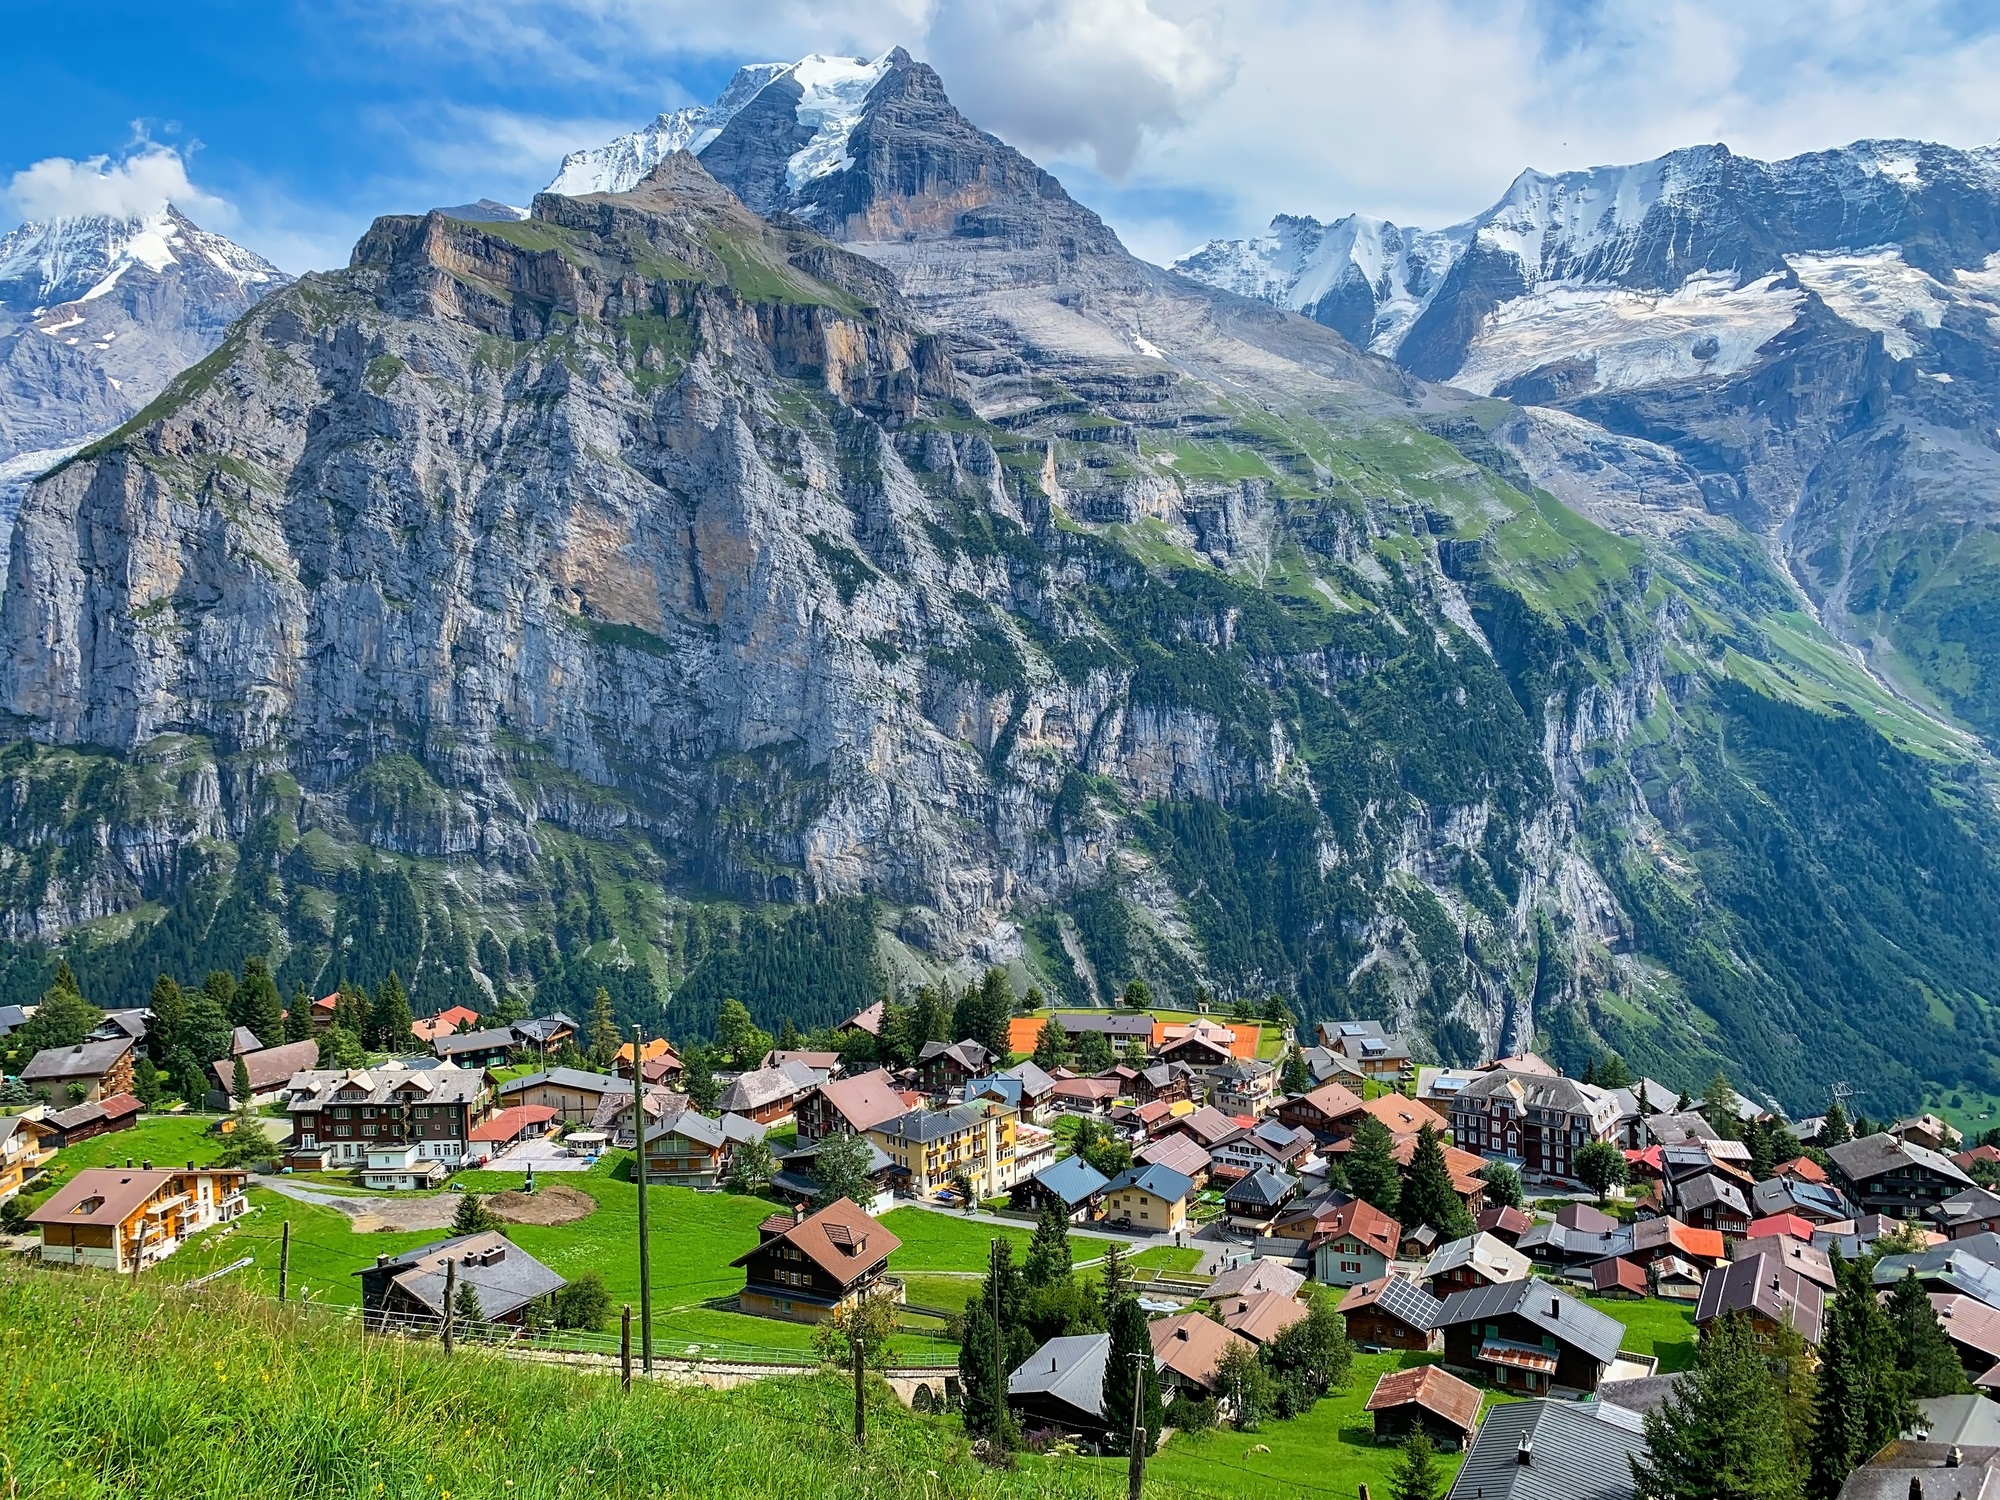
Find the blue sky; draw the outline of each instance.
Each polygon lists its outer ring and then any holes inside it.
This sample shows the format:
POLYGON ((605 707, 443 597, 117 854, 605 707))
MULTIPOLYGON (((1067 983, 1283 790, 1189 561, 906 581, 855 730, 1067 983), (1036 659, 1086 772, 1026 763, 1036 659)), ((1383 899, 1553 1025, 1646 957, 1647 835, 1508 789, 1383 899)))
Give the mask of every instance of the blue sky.
POLYGON ((105 168, 45 169, 16 185, 0 218, 65 201, 62 190, 152 144, 146 191, 169 166, 188 180, 170 190, 200 218, 295 270, 338 263, 371 216, 490 196, 524 203, 568 149, 597 143, 675 104, 712 97, 738 61, 905 46, 934 63, 966 113, 1050 166, 1143 253, 1162 259, 1214 234, 1250 232, 1276 212, 1374 212, 1404 223, 1441 224, 1479 210, 1525 165, 1550 169, 1646 158, 1677 145, 1719 139, 1748 154, 1779 155, 1871 135, 1912 135, 1966 146, 2000 139, 2000 8, 1954 0, 1758 0, 1144 0, 424 0, 187 0, 175 7, 111 0, 85 5, 0 1, 0 185, 50 159, 110 158, 105 168))

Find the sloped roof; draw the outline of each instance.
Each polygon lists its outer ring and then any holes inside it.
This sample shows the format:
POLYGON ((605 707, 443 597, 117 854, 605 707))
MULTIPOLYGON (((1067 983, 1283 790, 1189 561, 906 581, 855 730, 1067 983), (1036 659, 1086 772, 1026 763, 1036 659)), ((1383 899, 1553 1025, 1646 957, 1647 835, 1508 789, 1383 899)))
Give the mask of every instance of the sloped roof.
POLYGON ((718 1109, 737 1112, 749 1111, 792 1100, 814 1084, 810 1075, 803 1081, 791 1069, 784 1067, 754 1069, 741 1074, 723 1089, 717 1100, 718 1109))
POLYGON ((1271 1257, 1256 1257, 1248 1263, 1217 1275, 1209 1285, 1208 1295, 1212 1301, 1235 1296, 1248 1296, 1272 1290, 1292 1297, 1303 1286, 1306 1279, 1302 1273, 1271 1257))
MULTIPOLYGON (((770 1238, 786 1240, 843 1287, 852 1284, 902 1246, 900 1239, 848 1199, 842 1198, 797 1223, 776 1215, 767 1225, 782 1222, 785 1227, 770 1238)), ((730 1263, 740 1267, 769 1242, 768 1238, 730 1263)))
POLYGON ((1625 1333, 1624 1324, 1565 1293, 1545 1280, 1515 1280, 1459 1291, 1444 1301, 1437 1326, 1450 1326, 1490 1320, 1507 1315, 1517 1315, 1548 1334, 1606 1364, 1615 1358, 1625 1333))
POLYGON ((1291 1295, 1272 1291, 1220 1300, 1214 1299, 1211 1287, 1211 1302, 1223 1312, 1224 1326, 1260 1345, 1269 1342, 1285 1329, 1307 1317, 1311 1309, 1291 1295))
POLYGON ((1515 1281, 1530 1275, 1533 1265, 1527 1255, 1490 1234, 1479 1232, 1447 1243, 1435 1250, 1422 1272, 1426 1280, 1469 1264, 1490 1280, 1504 1282, 1515 1281))
POLYGON ((1630 1500, 1636 1490, 1630 1462, 1648 1455, 1641 1415, 1604 1401, 1580 1403, 1545 1398, 1499 1404, 1488 1411, 1446 1500, 1593 1500, 1630 1500), (1525 1446, 1529 1461, 1520 1461, 1525 1446))
POLYGON ((984 1071, 992 1059, 990 1050, 976 1040, 963 1039, 953 1042, 926 1042, 920 1051, 918 1058, 919 1066, 938 1057, 948 1058, 974 1075, 984 1071))
POLYGON ((1414 1404, 1437 1416, 1463 1432, 1470 1434, 1478 1422, 1482 1394, 1480 1389, 1450 1374, 1435 1364, 1387 1372, 1381 1377, 1364 1405, 1364 1411, 1373 1412, 1414 1404))
POLYGON ((36 1053, 19 1076, 23 1083, 99 1077, 132 1052, 134 1044, 130 1037, 112 1040, 82 1043, 71 1047, 44 1049, 36 1053))
POLYGON ((573 1089, 580 1092, 631 1094, 633 1087, 632 1080, 566 1067, 557 1067, 510 1079, 497 1086, 501 1096, 522 1092, 543 1085, 573 1089))
POLYGON ((1299 1097, 1296 1102, 1308 1105, 1328 1120, 1338 1120, 1359 1112, 1363 1107, 1361 1098, 1338 1082, 1327 1082, 1299 1097))
POLYGON ((1008 1396, 1045 1395, 1091 1417, 1101 1417, 1103 1379, 1111 1342, 1108 1332, 1052 1338, 1043 1344, 1008 1376, 1008 1396))
POLYGON ((1001 1076, 1015 1078, 1021 1082, 1026 1096, 1031 1099, 1045 1098, 1055 1087, 1057 1080, 1030 1059, 1001 1070, 1001 1076))
POLYGON ((1033 1180, 1072 1208, 1103 1191, 1111 1181, 1081 1157, 1071 1155, 1036 1173, 1033 1180))
POLYGON ((1898 1168, 1921 1167, 1969 1188, 1975 1184, 1949 1157, 1912 1142, 1900 1139, 1885 1132, 1878 1133, 1830 1147, 1827 1153, 1844 1176, 1853 1182, 1866 1182, 1898 1168))
POLYGON ((501 1110, 470 1130, 469 1139, 474 1142, 494 1142, 511 1141, 522 1132, 537 1125, 546 1125, 559 1114, 555 1107, 543 1105, 520 1105, 501 1110))
POLYGON ((1399 1274, 1392 1274, 1351 1287, 1336 1309, 1343 1314, 1374 1308, 1397 1318, 1413 1329, 1427 1331, 1437 1326, 1444 1304, 1424 1287, 1399 1274))
POLYGON ((1713 1173, 1707 1173, 1676 1185, 1676 1192, 1679 1204, 1683 1211, 1690 1212, 1713 1205, 1726 1207, 1748 1216, 1749 1206, 1738 1186, 1713 1173))
POLYGON ((1824 1306, 1823 1289, 1771 1255, 1759 1254, 1729 1263, 1705 1276, 1695 1317, 1700 1324, 1731 1311, 1753 1311, 1775 1323, 1790 1322, 1808 1343, 1818 1343, 1824 1306))
POLYGON ((1105 1190, 1108 1194, 1128 1188, 1135 1188, 1169 1203, 1184 1200, 1193 1190, 1193 1179, 1172 1169, 1152 1164, 1133 1167, 1111 1182, 1105 1190))
POLYGON ((1972 1297, 1958 1292, 1930 1292, 1929 1299, 1947 1336, 1955 1343, 1977 1351, 1993 1361, 2000 1362, 2000 1312, 1972 1297))
POLYGON ((1725 1255, 1725 1240, 1720 1230, 1691 1227, 1670 1215, 1636 1221, 1631 1227, 1634 1252, 1640 1252, 1670 1247, 1685 1255, 1700 1259, 1719 1260, 1725 1255))
POLYGON ((1250 1208, 1261 1207, 1276 1207, 1288 1201, 1297 1191, 1299 1181, 1291 1175, 1271 1167, 1263 1167, 1249 1174, 1230 1187, 1224 1198, 1228 1205, 1250 1208))
MULTIPOLYGON (((319 1043, 308 1039, 244 1054, 242 1058, 253 1093, 264 1093, 287 1084, 295 1073, 314 1068, 319 1058, 319 1043)), ((215 1075, 226 1092, 234 1089, 234 1058, 212 1064, 215 1075)))
POLYGON ((1395 1135, 1417 1132, 1427 1126, 1449 1139, 1450 1127, 1446 1119, 1422 1102, 1394 1094, 1384 1094, 1362 1104, 1363 1111, 1381 1121, 1395 1135))
POLYGON ((1629 1260, 1614 1257, 1599 1261, 1591 1267, 1593 1288, 1600 1294, 1611 1291, 1629 1291, 1644 1294, 1647 1289, 1647 1275, 1644 1268, 1629 1260))
POLYGON ((1147 1164, 1164 1166, 1191 1178, 1197 1173, 1208 1170, 1212 1163, 1211 1154, 1199 1143, 1185 1134, 1174 1132, 1163 1136, 1135 1152, 1135 1161, 1147 1164))
POLYGON ((1398 1222, 1365 1200, 1357 1198, 1335 1206, 1329 1213, 1322 1214, 1308 1244, 1315 1246, 1330 1239, 1351 1235, 1390 1259, 1397 1254, 1403 1230, 1398 1222))
POLYGON ((827 1080, 817 1086, 819 1093, 853 1131, 864 1132, 907 1112, 907 1107, 895 1090, 893 1081, 887 1071, 879 1067, 852 1077, 827 1080))
POLYGON ((872 1035, 879 1035, 885 1012, 885 1001, 876 1001, 858 1011, 841 1023, 837 1030, 856 1029, 872 1035))
POLYGON ((124 1221, 176 1177, 174 1170, 148 1169, 89 1168, 81 1170, 27 1217, 34 1224, 115 1224, 124 1221))
POLYGON ((510 1051, 521 1043, 511 1027, 498 1027, 461 1033, 455 1031, 436 1036, 432 1043, 433 1050, 438 1057, 454 1058, 465 1054, 498 1050, 510 1051))
POLYGON ((1174 1371, 1184 1380, 1205 1387, 1213 1382, 1216 1365, 1225 1350, 1237 1343, 1255 1347, 1240 1335, 1210 1320, 1205 1314, 1189 1312, 1150 1322, 1148 1329, 1155 1357, 1161 1368, 1174 1371))
POLYGON ((395 1272, 394 1283, 432 1313, 442 1316, 448 1264, 456 1260, 455 1287, 472 1286, 486 1320, 499 1319, 567 1284, 565 1279, 497 1232, 485 1232, 437 1241, 392 1258, 388 1264, 395 1272))

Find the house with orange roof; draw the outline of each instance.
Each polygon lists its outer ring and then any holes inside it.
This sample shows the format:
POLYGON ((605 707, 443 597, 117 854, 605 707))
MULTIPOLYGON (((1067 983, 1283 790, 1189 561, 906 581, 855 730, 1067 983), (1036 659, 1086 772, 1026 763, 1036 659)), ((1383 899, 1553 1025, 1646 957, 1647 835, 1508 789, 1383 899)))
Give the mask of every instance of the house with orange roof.
POLYGON ((1384 1094, 1361 1104, 1362 1111, 1377 1118, 1394 1135, 1413 1134, 1428 1126, 1449 1140, 1451 1133, 1449 1121, 1425 1104, 1398 1094, 1384 1094))
MULTIPOLYGON (((1800 1157, 1776 1166, 1773 1170, 1773 1176, 1793 1178, 1806 1182, 1823 1185, 1829 1181, 1828 1173, 1818 1163, 1807 1157, 1800 1157)), ((1989 1147, 1979 1149, 1992 1153, 1992 1159, 2000 1162, 2000 1152, 1989 1147)), ((1966 1162, 1960 1162, 1962 1168, 1970 1165, 1966 1162)))
POLYGON ((1159 1370, 1163 1395, 1171 1393, 1207 1397, 1216 1393, 1217 1367, 1224 1353, 1232 1347, 1255 1348, 1249 1340, 1200 1313, 1190 1312, 1149 1322, 1148 1331, 1159 1370))
MULTIPOLYGON (((444 1037, 453 1035, 464 1029, 476 1029, 482 1018, 478 1012, 462 1005, 455 1005, 435 1015, 415 1020, 411 1025, 411 1033, 422 1044, 429 1045, 444 1037)), ((337 996, 328 998, 337 1000, 337 996)))
POLYGON ((1225 1300, 1215 1305, 1222 1314, 1224 1326, 1260 1346, 1270 1342, 1287 1328, 1309 1316, 1310 1309, 1294 1296, 1276 1291, 1269 1291, 1225 1300))
POLYGON ((1384 1373, 1363 1408, 1373 1416, 1377 1443, 1401 1442, 1420 1431, 1437 1446, 1451 1451, 1469 1445, 1477 1429, 1482 1399, 1482 1390, 1432 1364, 1384 1373))
POLYGON ((1362 1117, 1363 1102, 1358 1096, 1337 1082, 1328 1082, 1306 1093, 1285 1100, 1278 1104, 1273 1113, 1284 1124, 1309 1130, 1324 1144, 1348 1139, 1362 1117))

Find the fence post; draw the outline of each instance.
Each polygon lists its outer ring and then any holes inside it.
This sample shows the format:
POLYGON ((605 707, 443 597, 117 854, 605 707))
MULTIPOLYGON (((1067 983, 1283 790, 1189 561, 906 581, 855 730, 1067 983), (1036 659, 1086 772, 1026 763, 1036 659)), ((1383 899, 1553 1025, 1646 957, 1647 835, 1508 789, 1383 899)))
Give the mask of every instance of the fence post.
POLYGON ((444 1308, 441 1328, 444 1353, 450 1355, 453 1350, 453 1317, 456 1279, 456 1256, 447 1261, 444 1299, 444 1308))
POLYGON ((632 1376, 632 1363, 631 1336, 632 1310, 630 1304, 624 1304, 621 1319, 620 1354, 621 1366, 621 1389, 627 1392, 631 1390, 632 1376))
POLYGON ((865 1450, 866 1437, 864 1357, 864 1340, 858 1332, 852 1338, 852 1353, 854 1392, 854 1436, 857 1447, 865 1450))
POLYGON ((280 1259, 278 1282, 278 1300, 282 1305, 287 1299, 289 1259, 290 1227, 288 1218, 282 1224, 280 1259))
POLYGON ((633 1036, 633 1109, 635 1140, 635 1169, 638 1211, 642 1365, 645 1373, 650 1376, 653 1370, 652 1302, 650 1280, 650 1255, 645 1138, 645 1113, 643 1105, 643 1075, 644 1031, 635 1025, 633 1036))
POLYGON ((1141 1500, 1142 1495, 1148 1434, 1143 1422, 1144 1417, 1145 1363, 1148 1355, 1135 1353, 1135 1383, 1133 1424, 1130 1443, 1130 1456, 1128 1470, 1128 1500, 1141 1500))

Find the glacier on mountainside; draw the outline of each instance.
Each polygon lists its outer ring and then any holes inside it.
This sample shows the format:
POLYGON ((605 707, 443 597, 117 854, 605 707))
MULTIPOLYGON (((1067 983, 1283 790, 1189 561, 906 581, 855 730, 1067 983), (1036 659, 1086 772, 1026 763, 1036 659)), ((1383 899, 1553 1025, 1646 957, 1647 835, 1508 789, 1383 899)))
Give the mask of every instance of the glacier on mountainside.
POLYGON ((787 186, 794 195, 812 180, 852 166, 846 148, 853 129, 858 124, 866 97, 890 66, 888 53, 871 61, 814 55, 797 62, 789 74, 804 89, 795 111, 800 122, 815 127, 813 138, 789 159, 786 172, 787 186))
POLYGON ((707 106, 688 106, 659 114, 652 123, 601 146, 569 153, 545 191, 571 196, 629 191, 672 153, 684 149, 698 153, 765 85, 797 66, 789 63, 761 63, 741 66, 715 102, 707 106))

